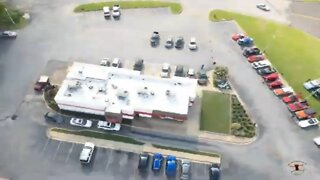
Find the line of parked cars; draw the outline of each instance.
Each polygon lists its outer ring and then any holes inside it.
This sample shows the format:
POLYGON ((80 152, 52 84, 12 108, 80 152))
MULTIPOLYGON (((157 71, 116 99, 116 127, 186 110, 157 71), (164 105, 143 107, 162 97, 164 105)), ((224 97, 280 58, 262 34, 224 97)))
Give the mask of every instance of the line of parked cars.
POLYGON ((243 49, 243 54, 251 65, 263 79, 266 84, 273 92, 277 96, 287 105, 289 111, 292 113, 293 117, 296 117, 296 122, 301 128, 305 128, 313 126, 318 126, 319 122, 316 116, 316 111, 309 106, 307 100, 303 99, 300 95, 295 93, 292 88, 284 85, 280 79, 280 75, 272 65, 266 58, 265 54, 258 48, 254 46, 253 39, 244 34, 232 34, 232 39, 238 43, 243 49))
POLYGON ((120 7, 120 5, 116 4, 114 5, 113 6, 111 10, 110 7, 107 6, 103 7, 103 14, 106 19, 109 19, 111 16, 116 19, 120 18, 121 14, 120 7))
MULTIPOLYGON (((191 178, 191 163, 189 160, 183 159, 179 161, 178 161, 176 157, 171 155, 166 156, 165 167, 165 172, 168 177, 173 177, 176 175, 178 166, 179 166, 180 178, 180 179, 185 180, 187 180, 191 178)), ((159 172, 162 168, 163 160, 164 162, 165 158, 162 154, 158 153, 156 153, 152 155, 151 170, 155 172, 159 172)), ((139 156, 138 169, 141 171, 145 171, 148 169, 149 165, 150 157, 148 153, 141 153, 139 156)), ((218 180, 220 176, 220 166, 216 164, 213 164, 209 169, 209 174, 210 180, 218 180)))
MULTIPOLYGON (((171 49, 174 47, 177 49, 181 49, 184 47, 185 41, 184 43, 184 38, 181 36, 177 36, 179 37, 174 38, 171 36, 167 38, 165 42, 165 48, 170 49, 171 49)), ((160 36, 159 32, 155 31, 154 31, 151 36, 150 39, 150 43, 151 47, 157 47, 160 43, 160 36)), ((197 42, 195 37, 191 37, 189 42, 188 46, 190 50, 194 51, 198 49, 197 42)))

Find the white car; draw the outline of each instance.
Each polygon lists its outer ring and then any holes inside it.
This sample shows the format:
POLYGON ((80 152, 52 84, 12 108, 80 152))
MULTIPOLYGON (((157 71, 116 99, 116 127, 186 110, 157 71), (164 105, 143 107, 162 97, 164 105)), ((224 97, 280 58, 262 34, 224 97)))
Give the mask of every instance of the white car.
POLYGON ((87 120, 78 118, 71 118, 70 123, 70 125, 89 128, 92 126, 92 122, 91 120, 87 120))
POLYGON ((319 123, 318 119, 316 118, 309 118, 311 119, 302 120, 298 122, 298 124, 301 128, 305 128, 318 125, 319 123))
POLYGON ((120 68, 120 65, 121 63, 119 58, 114 58, 111 65, 113 67, 120 68))
POLYGON ((271 65, 270 61, 266 60, 262 60, 262 61, 255 62, 251 63, 251 64, 254 69, 258 69, 266 67, 271 66, 271 65))
POLYGON ((320 135, 319 137, 315 137, 313 140, 316 145, 319 146, 320 146, 320 135))
POLYGON ((108 66, 109 60, 109 58, 104 58, 104 59, 100 61, 100 65, 103 66, 108 66))
POLYGON ((6 38, 16 38, 17 37, 17 33, 12 31, 3 31, 0 35, 1 37, 6 38))
POLYGON ((86 142, 84 145, 84 146, 80 154, 80 158, 79 159, 81 163, 90 163, 91 159, 92 156, 95 148, 95 145, 94 144, 90 142, 86 142))
POLYGON ((165 62, 162 66, 162 70, 160 74, 161 77, 164 78, 169 78, 170 74, 170 64, 166 63, 165 62))
POLYGON ((195 78, 195 70, 193 69, 189 69, 187 75, 189 78, 195 78))
POLYGON ((270 11, 270 8, 265 4, 258 4, 255 6, 259 9, 266 11, 270 11))
POLYGON ((192 50, 196 50, 197 48, 196 38, 192 37, 190 40, 189 45, 189 49, 192 50))
POLYGON ((119 123, 112 123, 105 121, 98 121, 97 128, 105 130, 115 131, 119 131, 121 126, 119 123))
POLYGON ((110 7, 107 6, 103 7, 104 18, 105 17, 110 17, 111 15, 110 7))
POLYGON ((120 9, 120 5, 114 5, 112 9, 112 16, 115 18, 119 18, 121 14, 120 9))

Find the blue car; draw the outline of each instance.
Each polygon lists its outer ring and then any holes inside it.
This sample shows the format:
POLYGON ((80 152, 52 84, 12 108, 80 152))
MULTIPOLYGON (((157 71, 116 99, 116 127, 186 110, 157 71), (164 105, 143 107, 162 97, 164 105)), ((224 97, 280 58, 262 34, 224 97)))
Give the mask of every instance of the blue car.
POLYGON ((177 162, 176 157, 171 155, 170 154, 167 158, 166 163, 166 175, 169 176, 174 176, 176 174, 177 162))
POLYGON ((249 46, 253 45, 253 39, 249 37, 246 37, 238 40, 238 44, 241 46, 249 46))
POLYGON ((160 153, 157 153, 153 155, 152 168, 153 171, 158 171, 160 170, 162 165, 163 157, 160 153))

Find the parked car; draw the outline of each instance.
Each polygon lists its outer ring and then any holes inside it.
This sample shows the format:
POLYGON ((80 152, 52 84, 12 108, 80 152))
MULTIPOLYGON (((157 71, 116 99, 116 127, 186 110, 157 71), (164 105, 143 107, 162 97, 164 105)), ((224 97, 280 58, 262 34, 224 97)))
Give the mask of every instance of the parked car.
POLYGON ((191 169, 191 162, 188 160, 183 159, 182 161, 181 159, 181 166, 180 164, 181 170, 181 175, 180 179, 183 180, 188 180, 190 179, 191 169))
POLYGON ((103 8, 104 17, 106 18, 109 18, 111 15, 110 7, 106 6, 104 7, 103 8))
POLYGON ((111 66, 116 68, 120 68, 121 64, 120 59, 118 58, 114 58, 111 64, 111 66))
POLYGON ((176 68, 174 76, 183 77, 185 77, 184 69, 182 65, 177 65, 176 68))
POLYGON ((162 154, 158 153, 157 153, 153 155, 152 168, 153 171, 158 171, 160 170, 162 166, 163 158, 162 154))
POLYGON ((265 56, 261 54, 262 55, 254 55, 250 56, 247 58, 249 63, 252 63, 258 61, 265 60, 265 56))
POLYGON ((49 77, 47 76, 40 76, 40 77, 36 82, 34 85, 34 90, 39 92, 40 91, 41 91, 46 88, 46 87, 51 85, 50 82, 49 77))
POLYGON ((276 72, 276 71, 273 67, 269 66, 267 67, 261 68, 257 70, 257 73, 260 75, 265 75, 270 74, 276 72))
POLYGON ((294 94, 287 96, 286 96, 282 98, 282 101, 285 103, 302 102, 307 101, 305 100, 299 99, 301 98, 296 95, 292 95, 294 94))
POLYGON ((290 112, 294 112, 302 110, 309 108, 309 104, 305 101, 306 102, 296 102, 288 104, 288 108, 290 112))
POLYGON ((191 38, 189 44, 189 49, 191 50, 195 50, 199 47, 197 47, 196 38, 192 37, 191 38))
POLYGON ((80 154, 80 158, 79 158, 81 163, 86 163, 84 164, 90 163, 91 159, 92 156, 95 148, 95 145, 94 144, 90 142, 86 142, 84 145, 84 146, 80 154))
POLYGON ((199 85, 207 85, 208 81, 208 78, 207 73, 204 69, 200 69, 198 72, 198 80, 197 81, 199 85))
POLYGON ((270 11, 269 5, 268 7, 266 4, 257 4, 256 6, 257 8, 262 10, 265 11, 270 11))
POLYGON ((280 80, 278 80, 268 83, 267 82, 267 86, 271 89, 280 88, 284 85, 283 84, 280 80))
POLYGON ((266 60, 262 60, 262 61, 255 62, 251 63, 251 64, 254 69, 258 69, 268 67, 272 66, 271 65, 270 61, 266 60))
POLYGON ((242 38, 237 41, 238 45, 243 46, 252 46, 254 42, 252 38, 248 37, 243 37, 245 38, 242 38))
POLYGON ((17 37, 17 33, 12 31, 4 31, 0 33, 0 37, 5 38, 16 38, 17 37))
POLYGON ((114 131, 119 131, 121 127, 122 126, 118 123, 112 123, 105 121, 98 121, 97 128, 100 129, 114 131))
POLYGON ((314 97, 318 99, 320 98, 320 88, 317 89, 311 92, 314 97))
POLYGON ((284 87, 282 88, 274 89, 273 92, 275 95, 280 96, 285 96, 293 94, 294 91, 293 90, 291 87, 284 87))
POLYGON ((212 165, 209 169, 209 176, 210 180, 219 180, 220 176, 220 166, 216 164, 212 164, 212 165))
POLYGON ((121 13, 120 10, 120 5, 113 5, 112 9, 113 13, 112 11, 112 16, 115 18, 120 18, 121 13))
POLYGON ((64 122, 64 117, 56 113, 52 112, 47 112, 44 116, 45 120, 48 121, 55 123, 59 123, 59 124, 64 122))
POLYGON ((103 58, 100 62, 100 66, 110 66, 110 59, 108 58, 103 58))
POLYGON ((296 117, 300 120, 303 119, 314 118, 316 114, 316 111, 315 110, 311 108, 309 108, 295 112, 296 117))
POLYGON ((227 82, 229 81, 219 79, 217 79, 215 83, 216 83, 216 86, 220 89, 226 90, 229 89, 230 91, 231 87, 229 83, 227 82))
POLYGON ((232 36, 232 40, 237 41, 240 39, 247 37, 245 34, 239 33, 234 34, 232 36))
POLYGON ((166 161, 166 171, 165 171, 167 176, 174 176, 176 174, 177 162, 176 157, 171 155, 168 155, 166 161))
POLYGON ((260 49, 256 47, 246 47, 248 48, 244 48, 243 53, 244 56, 247 57, 254 55, 261 55, 262 53, 260 49))
POLYGON ((191 78, 195 78, 195 70, 191 68, 189 70, 188 68, 187 77, 191 78))
POLYGON ((313 142, 318 146, 320 146, 320 136, 318 137, 313 138, 313 142))
POLYGON ((162 78, 169 78, 171 69, 170 70, 170 65, 168 63, 164 63, 162 66, 162 69, 160 75, 162 78))
POLYGON ((304 88, 307 90, 314 90, 320 88, 320 79, 316 79, 316 80, 309 81, 305 83, 304 84, 304 88))
POLYGON ((151 46, 154 47, 158 46, 160 42, 160 37, 159 32, 155 31, 154 31, 151 36, 150 41, 151 46))
POLYGON ((149 154, 147 153, 140 153, 139 157, 138 168, 140 170, 146 170, 148 166, 149 162, 149 154))
POLYGON ((183 48, 184 44, 184 40, 183 37, 180 36, 176 38, 175 44, 175 48, 179 49, 183 48))
POLYGON ((166 40, 165 47, 169 49, 173 48, 174 44, 173 38, 171 37, 170 37, 166 40))
POLYGON ((302 120, 298 122, 298 124, 301 128, 305 128, 313 126, 318 126, 319 122, 317 118, 309 118, 311 119, 302 120))
POLYGON ((268 82, 273 81, 274 81, 279 78, 279 77, 278 73, 273 73, 271 74, 262 76, 265 81, 270 81, 268 82))
POLYGON ((76 126, 90 128, 92 126, 92 122, 91 120, 87 120, 79 118, 71 118, 70 123, 71 125, 76 126))
POLYGON ((140 59, 136 60, 136 61, 134 65, 133 70, 138 71, 142 71, 144 67, 144 60, 143 59, 140 59))

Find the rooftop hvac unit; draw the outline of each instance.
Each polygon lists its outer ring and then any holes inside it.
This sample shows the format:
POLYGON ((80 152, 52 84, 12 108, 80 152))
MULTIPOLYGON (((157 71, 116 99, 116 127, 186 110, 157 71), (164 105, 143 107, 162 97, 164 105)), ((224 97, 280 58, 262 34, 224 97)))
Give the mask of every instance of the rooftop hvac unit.
POLYGON ((166 94, 168 97, 171 93, 170 92, 170 90, 166 90, 166 94))
POLYGON ((105 87, 100 87, 98 91, 99 92, 106 92, 106 91, 105 87))
POLYGON ((74 89, 76 89, 81 87, 81 82, 77 81, 72 81, 68 83, 68 88, 69 90, 74 89))
POLYGON ((120 90, 117 92, 117 96, 122 99, 124 99, 128 97, 129 92, 126 90, 120 90))

